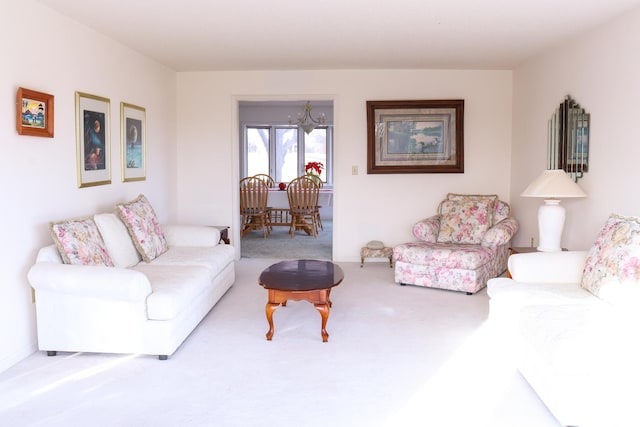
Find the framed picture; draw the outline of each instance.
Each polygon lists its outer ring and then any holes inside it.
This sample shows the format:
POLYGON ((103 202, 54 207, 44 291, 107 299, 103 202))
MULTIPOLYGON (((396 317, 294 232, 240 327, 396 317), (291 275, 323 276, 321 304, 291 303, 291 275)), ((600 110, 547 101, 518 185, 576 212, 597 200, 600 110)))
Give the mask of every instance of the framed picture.
POLYGON ((146 160, 145 156, 146 148, 146 112, 144 108, 134 105, 122 102, 120 106, 121 134, 122 180, 124 182, 146 180, 146 160))
POLYGON ((464 173, 464 143, 463 138, 464 100, 409 100, 407 101, 367 101, 367 127, 368 135, 367 174, 400 173, 464 173))
POLYGON ((111 171, 110 122, 110 99, 79 92, 75 93, 76 116, 76 131, 78 184, 80 188, 107 184, 111 184, 111 171))
POLYGON ((17 93, 17 109, 16 126, 18 134, 23 135, 46 137, 54 137, 54 96, 49 94, 39 92, 19 87, 17 93))

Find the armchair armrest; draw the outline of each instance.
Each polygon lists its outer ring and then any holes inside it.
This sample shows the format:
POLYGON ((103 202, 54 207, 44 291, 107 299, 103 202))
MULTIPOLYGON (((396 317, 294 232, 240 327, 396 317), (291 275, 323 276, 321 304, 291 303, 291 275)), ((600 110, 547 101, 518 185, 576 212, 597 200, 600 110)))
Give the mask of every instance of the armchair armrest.
POLYGON ((562 251, 560 252, 538 252, 518 254, 511 255, 508 260, 508 268, 513 280, 523 283, 580 283, 582 278, 584 266, 589 251, 562 251))
POLYGON ((504 219, 489 229, 483 237, 481 244, 487 247, 494 247, 503 245, 509 242, 518 230, 519 226, 517 220, 512 217, 504 219))
POLYGON ((32 287, 37 291, 45 291, 73 295, 88 296, 125 301, 144 301, 152 292, 149 280, 143 273, 133 270, 114 267, 72 265, 42 262, 32 266, 28 273, 28 279, 32 287))
POLYGON ((424 219, 414 224, 412 231, 414 236, 420 240, 425 241, 429 243, 436 243, 439 232, 440 227, 441 215, 435 215, 424 219))
POLYGON ((220 240, 220 232, 218 228, 202 225, 162 225, 162 229, 169 246, 209 247, 218 245, 220 240))

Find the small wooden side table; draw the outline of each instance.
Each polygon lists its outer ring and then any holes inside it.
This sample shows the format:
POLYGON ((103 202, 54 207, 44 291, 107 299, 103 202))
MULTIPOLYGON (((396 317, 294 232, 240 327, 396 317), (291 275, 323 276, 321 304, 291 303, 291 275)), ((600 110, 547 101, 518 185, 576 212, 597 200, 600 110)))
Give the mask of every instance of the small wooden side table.
MULTIPOLYGON (((509 250, 509 255, 517 254, 522 253, 528 253, 537 252, 537 248, 535 247, 510 247, 509 250)), ((512 277, 507 267, 506 275, 507 273, 507 278, 512 278, 512 277)))
POLYGON ((224 242, 226 244, 230 244, 230 240, 228 234, 229 226, 215 226, 215 225, 211 227, 217 228, 220 232, 220 242, 224 242))

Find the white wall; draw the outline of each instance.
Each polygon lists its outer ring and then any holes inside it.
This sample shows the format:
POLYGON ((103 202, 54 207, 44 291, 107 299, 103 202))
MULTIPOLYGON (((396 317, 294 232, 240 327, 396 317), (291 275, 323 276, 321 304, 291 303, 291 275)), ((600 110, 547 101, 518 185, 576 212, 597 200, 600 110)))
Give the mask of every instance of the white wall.
POLYGON ((326 70, 322 71, 279 71, 178 73, 177 131, 180 156, 178 160, 179 214, 181 221, 232 225, 234 243, 239 242, 237 197, 238 165, 238 102, 293 99, 334 100, 334 189, 334 259, 338 261, 359 261, 359 248, 369 240, 378 239, 390 245, 412 240, 411 227, 414 222, 434 213, 438 203, 447 192, 476 193, 495 193, 508 202, 510 189, 512 73, 507 71, 388 70, 326 70), (366 101, 400 99, 460 99, 465 99, 465 174, 402 174, 366 175, 367 140, 366 117, 366 101), (351 174, 352 166, 357 166, 360 173, 355 176, 351 174))
POLYGON ((636 126, 640 111, 638 100, 640 93, 640 57, 637 53, 640 39, 640 8, 613 22, 531 60, 514 71, 513 108, 513 144, 511 198, 515 213, 522 225, 514 243, 528 246, 531 236, 538 240, 537 223, 537 207, 543 202, 538 199, 526 199, 518 196, 526 187, 546 166, 547 122, 557 105, 569 94, 591 114, 590 153, 589 172, 577 183, 588 193, 588 198, 562 201, 568 212, 563 237, 563 246, 573 249, 586 249, 590 247, 609 214, 614 212, 626 215, 640 216, 640 199, 636 185, 640 180, 640 142, 636 126))
POLYGON ((2 198, 1 221, 4 227, 0 252, 0 371, 28 355, 36 349, 35 313, 26 276, 39 247, 51 243, 47 225, 49 221, 87 215, 99 211, 112 210, 115 203, 132 199, 140 193, 148 195, 162 221, 172 218, 176 187, 175 160, 175 73, 118 44, 39 5, 26 11, 24 2, 9 1, 0 3, 0 55, 3 59, 0 71, 0 184, 2 198), (78 189, 76 177, 75 90, 111 98, 111 139, 112 185, 78 189), (120 176, 120 101, 145 106, 147 115, 147 181, 122 184, 120 176), (22 137, 15 131, 16 93, 19 86, 55 95, 55 138, 22 137))

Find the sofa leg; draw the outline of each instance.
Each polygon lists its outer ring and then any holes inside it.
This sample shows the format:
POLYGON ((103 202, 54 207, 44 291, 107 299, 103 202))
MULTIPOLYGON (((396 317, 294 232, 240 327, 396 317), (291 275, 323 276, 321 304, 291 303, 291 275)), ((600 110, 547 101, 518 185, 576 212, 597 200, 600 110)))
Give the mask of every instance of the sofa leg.
POLYGON ((406 283, 404 283, 400 282, 400 286, 406 286, 406 283))
POLYGON ((57 355, 57 351, 47 351, 47 356, 55 356, 57 355))
POLYGON ((472 293, 470 292, 466 292, 466 295, 472 295, 472 293))
POLYGON ((167 360, 168 358, 168 356, 166 355, 159 355, 158 358, 160 360, 167 360))

